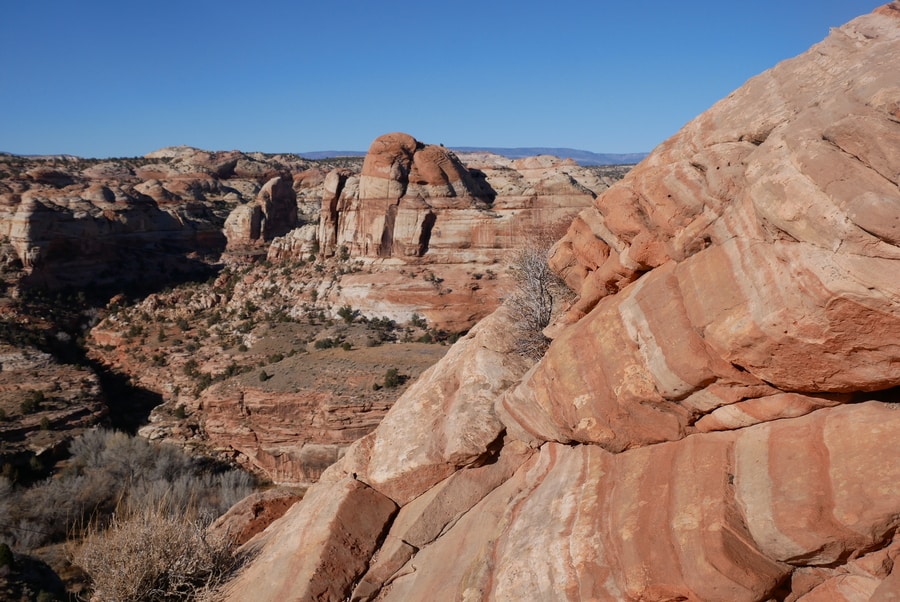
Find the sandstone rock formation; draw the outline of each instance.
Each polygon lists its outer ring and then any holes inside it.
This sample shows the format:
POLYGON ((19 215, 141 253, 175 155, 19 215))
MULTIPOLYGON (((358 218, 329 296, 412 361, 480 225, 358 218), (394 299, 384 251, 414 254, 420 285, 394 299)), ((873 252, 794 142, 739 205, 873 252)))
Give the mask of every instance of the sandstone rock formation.
POLYGON ((217 259, 227 243, 222 229, 228 212, 237 205, 256 200, 257 216, 246 219, 246 238, 255 226, 266 241, 286 233, 296 225, 297 206, 291 177, 275 180, 279 175, 308 170, 311 163, 292 156, 251 156, 237 151, 211 152, 182 146, 160 150, 141 158, 100 161, 66 157, 31 159, 5 155, 0 158, 0 235, 11 242, 24 269, 25 286, 51 287, 120 285, 128 281, 148 283, 175 281, 204 271, 206 258, 217 259))
MULTIPOLYGON (((808 52, 762 74, 694 120, 578 216, 557 246, 552 263, 578 295, 577 303, 551 333, 556 337, 545 356, 530 367, 514 354, 512 319, 504 307, 483 321, 400 398, 376 430, 353 445, 303 500, 246 546, 259 554, 222 594, 229 600, 524 600, 895 600, 899 588, 900 446, 900 240, 895 232, 900 204, 900 2, 893 2, 840 28, 808 52)), ((412 144, 400 139, 397 160, 380 164, 381 172, 412 170, 412 144)), ((386 199, 400 191, 388 184, 378 188, 386 199)))
MULTIPOLYGON (((470 155, 465 166, 455 154, 441 146, 424 144, 405 133, 384 134, 373 142, 359 174, 345 168, 333 170, 323 180, 317 247, 326 256, 343 253, 366 264, 369 272, 343 275, 335 303, 360 309, 364 314, 406 321, 413 313, 425 316, 434 327, 461 332, 494 309, 511 284, 503 267, 514 251, 550 235, 558 235, 580 209, 586 207, 611 183, 573 162, 552 157, 538 157, 514 161, 493 155, 470 155)), ((269 260, 305 257, 313 247, 292 236, 290 241, 277 240, 270 246, 269 260)))
POLYGON ((571 219, 573 209, 586 206, 604 186, 572 162, 547 157, 542 161, 505 161, 504 168, 494 168, 489 176, 476 164, 464 166, 452 152, 440 146, 424 144, 404 133, 382 135, 372 143, 356 184, 346 171, 332 173, 326 178, 319 238, 326 252, 333 252, 336 246, 345 246, 354 257, 428 258, 430 263, 488 262, 502 258, 503 251, 519 247, 525 237, 571 219), (590 181, 594 190, 578 182, 576 177, 590 181), (514 177, 498 174, 511 171, 514 177))
POLYGON ((230 246, 264 241, 268 242, 277 237, 285 235, 297 225, 297 203, 292 181, 280 176, 268 181, 259 192, 255 203, 241 206, 232 211, 225 223, 224 231, 230 246))

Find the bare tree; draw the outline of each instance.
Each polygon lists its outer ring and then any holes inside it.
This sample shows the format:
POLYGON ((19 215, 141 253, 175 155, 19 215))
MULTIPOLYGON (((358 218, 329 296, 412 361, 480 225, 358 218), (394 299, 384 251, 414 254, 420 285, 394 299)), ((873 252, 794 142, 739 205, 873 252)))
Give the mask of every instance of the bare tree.
POLYGON ((549 325, 565 299, 572 294, 565 284, 549 267, 548 259, 553 240, 548 237, 536 236, 534 244, 519 251, 514 255, 509 267, 517 286, 509 296, 508 303, 515 321, 515 325, 518 335, 517 351, 522 355, 534 359, 541 358, 551 341, 543 334, 543 330, 549 325))

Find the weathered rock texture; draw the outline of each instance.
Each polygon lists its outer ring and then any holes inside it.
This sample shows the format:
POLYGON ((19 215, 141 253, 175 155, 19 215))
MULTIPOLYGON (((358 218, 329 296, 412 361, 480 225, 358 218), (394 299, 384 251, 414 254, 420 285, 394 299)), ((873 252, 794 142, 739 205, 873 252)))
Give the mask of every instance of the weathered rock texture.
POLYGON ((900 85, 900 5, 897 1, 832 32, 824 43, 752 80, 688 125, 579 216, 557 247, 553 263, 579 296, 545 356, 530 368, 513 359, 512 318, 502 309, 484 321, 396 403, 377 430, 353 445, 306 498, 256 540, 261 555, 228 587, 227 599, 480 600, 886 600, 897 596, 900 511, 900 278, 900 210, 900 85), (364 493, 385 510, 350 522, 343 511, 364 493), (343 564, 328 554, 348 545, 359 553, 343 564))

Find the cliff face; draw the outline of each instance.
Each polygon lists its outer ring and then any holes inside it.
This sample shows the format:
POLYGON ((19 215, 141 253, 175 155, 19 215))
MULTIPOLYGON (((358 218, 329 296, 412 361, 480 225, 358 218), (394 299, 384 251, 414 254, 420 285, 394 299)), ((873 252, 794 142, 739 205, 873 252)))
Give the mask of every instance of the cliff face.
POLYGON ((247 546, 259 554, 227 589, 228 600, 293 599, 414 600, 441 599, 698 600, 886 600, 900 591, 898 483, 900 479, 900 345, 900 85, 900 3, 894 2, 837 30, 810 51, 759 76, 691 122, 576 218, 555 249, 552 263, 579 297, 564 319, 550 329, 555 341, 534 366, 516 356, 512 319, 505 306, 480 323, 399 399, 376 430, 353 445, 302 501, 247 546))

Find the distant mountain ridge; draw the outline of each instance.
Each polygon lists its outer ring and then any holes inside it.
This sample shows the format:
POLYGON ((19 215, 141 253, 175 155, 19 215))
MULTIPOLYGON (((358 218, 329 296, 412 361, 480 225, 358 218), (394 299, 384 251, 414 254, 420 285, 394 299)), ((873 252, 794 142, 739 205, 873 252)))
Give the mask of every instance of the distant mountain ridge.
POLYGON ((590 151, 568 148, 542 147, 518 147, 514 148, 492 147, 453 147, 453 151, 466 153, 477 152, 487 152, 497 154, 512 159, 516 159, 538 155, 551 155, 563 158, 570 158, 574 160, 581 166, 606 165, 635 164, 647 156, 648 152, 634 153, 595 153, 590 151))
POLYGON ((324 151, 314 151, 297 153, 298 156, 307 159, 315 160, 342 157, 363 157, 366 155, 366 151, 346 151, 326 150, 324 151))
MULTIPOLYGON (((512 159, 516 159, 538 155, 551 155, 563 158, 570 158, 583 166, 637 164, 649 153, 596 153, 589 151, 567 148, 541 147, 518 147, 514 148, 496 147, 452 147, 453 151, 463 153, 483 152, 496 154, 512 159)), ((355 157, 366 156, 364 151, 311 151, 297 154, 301 157, 312 160, 340 157, 355 157)))

